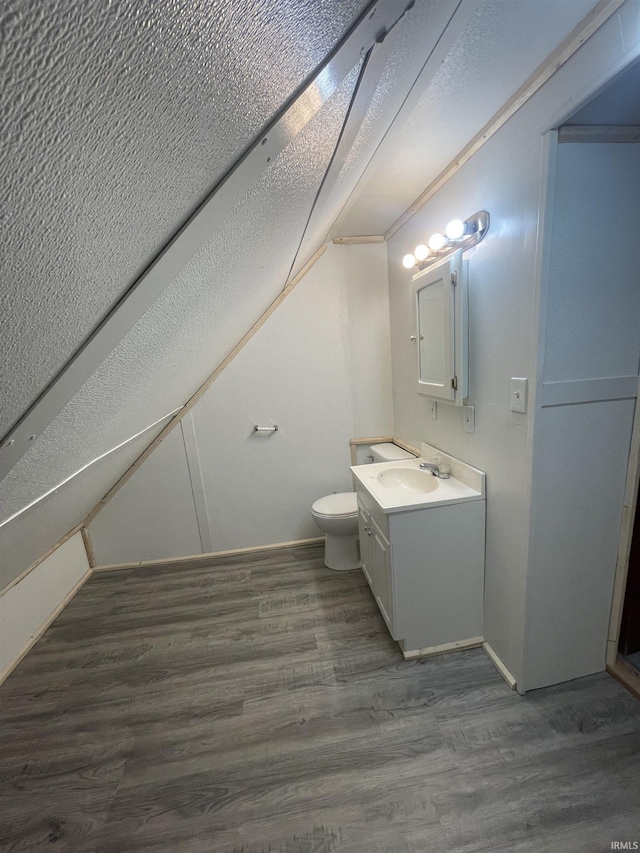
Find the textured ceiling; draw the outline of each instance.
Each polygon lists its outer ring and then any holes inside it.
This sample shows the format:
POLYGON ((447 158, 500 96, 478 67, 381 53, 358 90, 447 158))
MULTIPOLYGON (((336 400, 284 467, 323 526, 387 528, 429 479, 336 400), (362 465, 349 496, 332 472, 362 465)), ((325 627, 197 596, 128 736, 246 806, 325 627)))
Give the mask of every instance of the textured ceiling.
POLYGON ((223 225, 184 268, 85 385, 54 420, 0 484, 0 523, 82 466, 183 403, 193 393, 282 290, 302 236, 304 226, 338 138, 357 78, 358 66, 298 136, 283 151, 232 212, 223 225))
MULTIPOLYGON (((0 286, 0 434, 6 429, 24 410, 312 71, 319 65, 364 8, 365 0, 111 0, 39 0, 9 0, 0 8, 0 115, 3 125, 0 286)), ((268 168, 218 228, 0 484, 0 523, 86 464, 186 401, 282 289, 303 237, 304 228, 343 125, 358 71, 356 67, 334 96, 268 168)), ((306 236, 300 256, 307 257, 325 235, 351 193, 351 207, 340 233, 382 233, 591 8, 592 0, 517 0, 462 0, 470 21, 431 81, 398 136, 396 147, 370 170, 364 183, 352 191, 440 36, 459 0, 420 0, 388 37, 389 59, 357 138, 312 234, 306 236)), ((84 507, 93 497, 79 479, 68 484, 69 506, 84 507)), ((104 482, 123 473, 115 456, 104 482)))
POLYGON ((337 230, 340 235, 384 233, 461 150, 594 6, 593 0, 564 0, 557 2, 542 0, 477 0, 471 19, 455 43, 406 122, 394 139, 394 148, 378 161, 358 187, 357 199, 337 230))
POLYGON ((387 61, 359 131, 347 156, 333 188, 328 195, 326 206, 327 215, 314 231, 306 236, 301 258, 302 263, 325 237, 362 175, 381 140, 389 128, 440 36, 459 5, 459 0, 438 0, 437 3, 419 3, 404 16, 388 36, 384 46, 389 49, 387 61))
POLYGON ((150 0, 5 0, 0 9, 0 116, 3 128, 0 167, 3 195, 0 223, 2 244, 0 304, 0 435, 37 395, 275 113, 343 35, 366 4, 365 0, 150 0))

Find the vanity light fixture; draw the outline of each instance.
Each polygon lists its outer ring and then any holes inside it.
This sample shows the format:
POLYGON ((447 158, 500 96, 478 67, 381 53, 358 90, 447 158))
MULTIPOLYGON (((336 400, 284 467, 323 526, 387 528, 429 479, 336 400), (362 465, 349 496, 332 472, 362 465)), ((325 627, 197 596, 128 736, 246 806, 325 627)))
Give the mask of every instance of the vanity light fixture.
POLYGON ((465 220, 454 219, 448 223, 444 234, 435 233, 428 239, 428 245, 421 244, 415 248, 414 253, 405 255, 402 261, 404 267, 411 270, 416 266, 418 271, 422 271, 435 262, 460 249, 464 250, 477 244, 483 239, 489 229, 490 217, 488 211, 481 211, 465 220))
POLYGON ((423 244, 418 245, 414 252, 415 259, 419 262, 423 261, 428 257, 431 252, 430 248, 423 244))

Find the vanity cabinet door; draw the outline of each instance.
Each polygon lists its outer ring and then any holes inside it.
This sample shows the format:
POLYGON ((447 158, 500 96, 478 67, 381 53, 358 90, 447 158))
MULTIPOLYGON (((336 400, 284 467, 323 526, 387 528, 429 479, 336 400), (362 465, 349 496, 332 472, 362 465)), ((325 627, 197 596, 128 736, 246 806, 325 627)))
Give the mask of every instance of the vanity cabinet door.
POLYGON ((394 629, 390 547, 389 541, 381 530, 379 526, 365 507, 359 503, 358 510, 361 564, 363 571, 385 621, 392 635, 395 639, 394 629))
POLYGON ((370 540, 372 573, 372 589, 379 607, 392 636, 397 639, 394 629, 394 613, 391 556, 391 545, 372 517, 369 522, 371 536, 366 537, 370 540))
POLYGON ((370 517, 368 512, 363 506, 359 504, 358 509, 359 534, 360 554, 362 568, 366 578, 373 592, 374 588, 372 577, 372 551, 371 540, 372 536, 370 528, 370 517))

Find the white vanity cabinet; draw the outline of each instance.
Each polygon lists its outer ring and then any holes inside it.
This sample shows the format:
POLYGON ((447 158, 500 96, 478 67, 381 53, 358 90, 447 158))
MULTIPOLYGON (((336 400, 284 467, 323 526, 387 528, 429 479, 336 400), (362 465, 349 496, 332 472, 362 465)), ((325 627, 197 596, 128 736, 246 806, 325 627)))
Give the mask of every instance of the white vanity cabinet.
POLYGON ((393 588, 391 578, 391 556, 389 540, 361 501, 358 501, 359 533, 362 569, 375 597, 380 610, 394 639, 397 639, 394 628, 393 588))
POLYGON ((398 641, 405 655, 436 653, 450 648, 478 645, 482 642, 485 538, 485 496, 453 503, 397 510, 381 507, 363 483, 356 478, 362 568, 392 637, 398 641))

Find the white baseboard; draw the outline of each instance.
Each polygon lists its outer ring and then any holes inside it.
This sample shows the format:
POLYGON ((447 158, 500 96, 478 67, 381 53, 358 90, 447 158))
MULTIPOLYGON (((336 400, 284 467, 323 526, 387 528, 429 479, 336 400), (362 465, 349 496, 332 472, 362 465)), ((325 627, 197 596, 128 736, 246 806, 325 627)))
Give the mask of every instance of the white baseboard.
POLYGON ((20 662, 66 605, 92 574, 80 531, 78 531, 15 583, 5 590, 0 598, 0 684, 20 662))
POLYGON ((489 644, 486 642, 482 642, 482 647, 485 652, 500 674, 504 679, 510 689, 515 690, 517 686, 516 680, 509 670, 489 644))
POLYGON ((187 566, 194 563, 206 561, 213 558, 228 556, 234 556, 264 551, 293 548, 313 544, 321 544, 324 540, 324 536, 278 543, 241 548, 186 556, 156 559, 126 563, 99 565, 94 567, 95 572, 124 570, 133 568, 161 566, 169 564, 183 564, 187 566))

